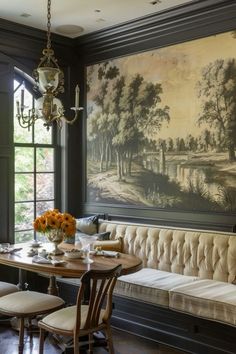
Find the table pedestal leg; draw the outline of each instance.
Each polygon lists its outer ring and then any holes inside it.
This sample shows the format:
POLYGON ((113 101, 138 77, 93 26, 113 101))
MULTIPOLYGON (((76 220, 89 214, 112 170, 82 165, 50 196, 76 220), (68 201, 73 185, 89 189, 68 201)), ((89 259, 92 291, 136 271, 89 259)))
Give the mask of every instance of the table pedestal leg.
POLYGON ((48 294, 57 296, 59 295, 59 291, 56 281, 56 277, 52 275, 50 277, 48 289, 48 294))
POLYGON ((18 282, 17 286, 19 289, 20 290, 26 290, 28 287, 28 285, 26 281, 26 271, 25 271, 21 269, 19 269, 18 274, 18 282))

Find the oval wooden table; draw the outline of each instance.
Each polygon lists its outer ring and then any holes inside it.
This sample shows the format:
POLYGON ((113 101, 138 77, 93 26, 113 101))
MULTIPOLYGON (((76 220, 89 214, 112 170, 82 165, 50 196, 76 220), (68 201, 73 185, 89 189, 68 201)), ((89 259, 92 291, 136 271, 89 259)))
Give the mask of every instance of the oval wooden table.
MULTIPOLYGON (((30 246, 25 244, 19 244, 15 247, 22 247, 22 250, 15 253, 0 254, 0 264, 1 264, 20 269, 33 272, 46 274, 50 276, 50 281, 48 289, 48 293, 54 295, 58 295, 58 289, 56 283, 56 275, 72 278, 79 278, 87 271, 91 269, 103 269, 103 270, 112 268, 120 264, 122 265, 122 275, 133 273, 141 269, 142 265, 142 261, 138 257, 126 254, 119 253, 119 257, 91 256, 94 262, 89 264, 84 264, 82 259, 68 259, 63 256, 55 256, 55 259, 65 261, 59 265, 55 266, 51 264, 46 264, 34 263, 31 256, 30 258, 27 254, 30 246)), ((43 248, 47 247, 44 243, 43 248)))

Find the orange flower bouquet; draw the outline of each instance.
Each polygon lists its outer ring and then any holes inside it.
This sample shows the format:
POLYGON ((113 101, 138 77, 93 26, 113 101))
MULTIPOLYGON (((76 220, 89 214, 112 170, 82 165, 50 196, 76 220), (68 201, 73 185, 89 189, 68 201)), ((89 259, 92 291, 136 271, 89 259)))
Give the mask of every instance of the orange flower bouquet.
POLYGON ((64 239, 74 237, 76 230, 76 220, 71 214, 67 213, 60 213, 58 209, 52 209, 54 210, 49 210, 40 216, 36 218, 33 224, 34 226, 34 230, 37 232, 43 233, 47 236, 48 240, 54 243, 55 247, 53 254, 58 254, 62 253, 57 247, 58 244, 61 243, 64 239))

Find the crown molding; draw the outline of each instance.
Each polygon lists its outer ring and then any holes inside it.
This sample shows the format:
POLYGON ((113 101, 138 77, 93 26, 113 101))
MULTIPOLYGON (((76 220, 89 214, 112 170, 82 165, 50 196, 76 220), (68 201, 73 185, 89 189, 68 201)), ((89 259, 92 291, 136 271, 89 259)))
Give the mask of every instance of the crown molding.
POLYGON ((83 56, 84 63, 92 63, 127 54, 148 50, 178 43, 192 39, 223 32, 228 30, 232 30, 236 28, 236 2, 233 0, 197 0, 171 9, 160 12, 102 30, 93 33, 78 37, 74 41, 77 53, 80 57, 83 56))

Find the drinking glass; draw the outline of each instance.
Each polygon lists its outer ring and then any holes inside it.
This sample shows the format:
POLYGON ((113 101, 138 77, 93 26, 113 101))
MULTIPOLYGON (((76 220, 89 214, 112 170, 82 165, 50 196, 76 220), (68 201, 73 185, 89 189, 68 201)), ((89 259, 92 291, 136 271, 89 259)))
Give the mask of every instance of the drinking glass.
POLYGON ((95 262, 89 257, 89 256, 91 248, 93 244, 97 239, 97 237, 96 236, 84 235, 79 237, 81 243, 82 249, 83 250, 85 255, 85 260, 84 258, 83 263, 88 264, 95 262))

